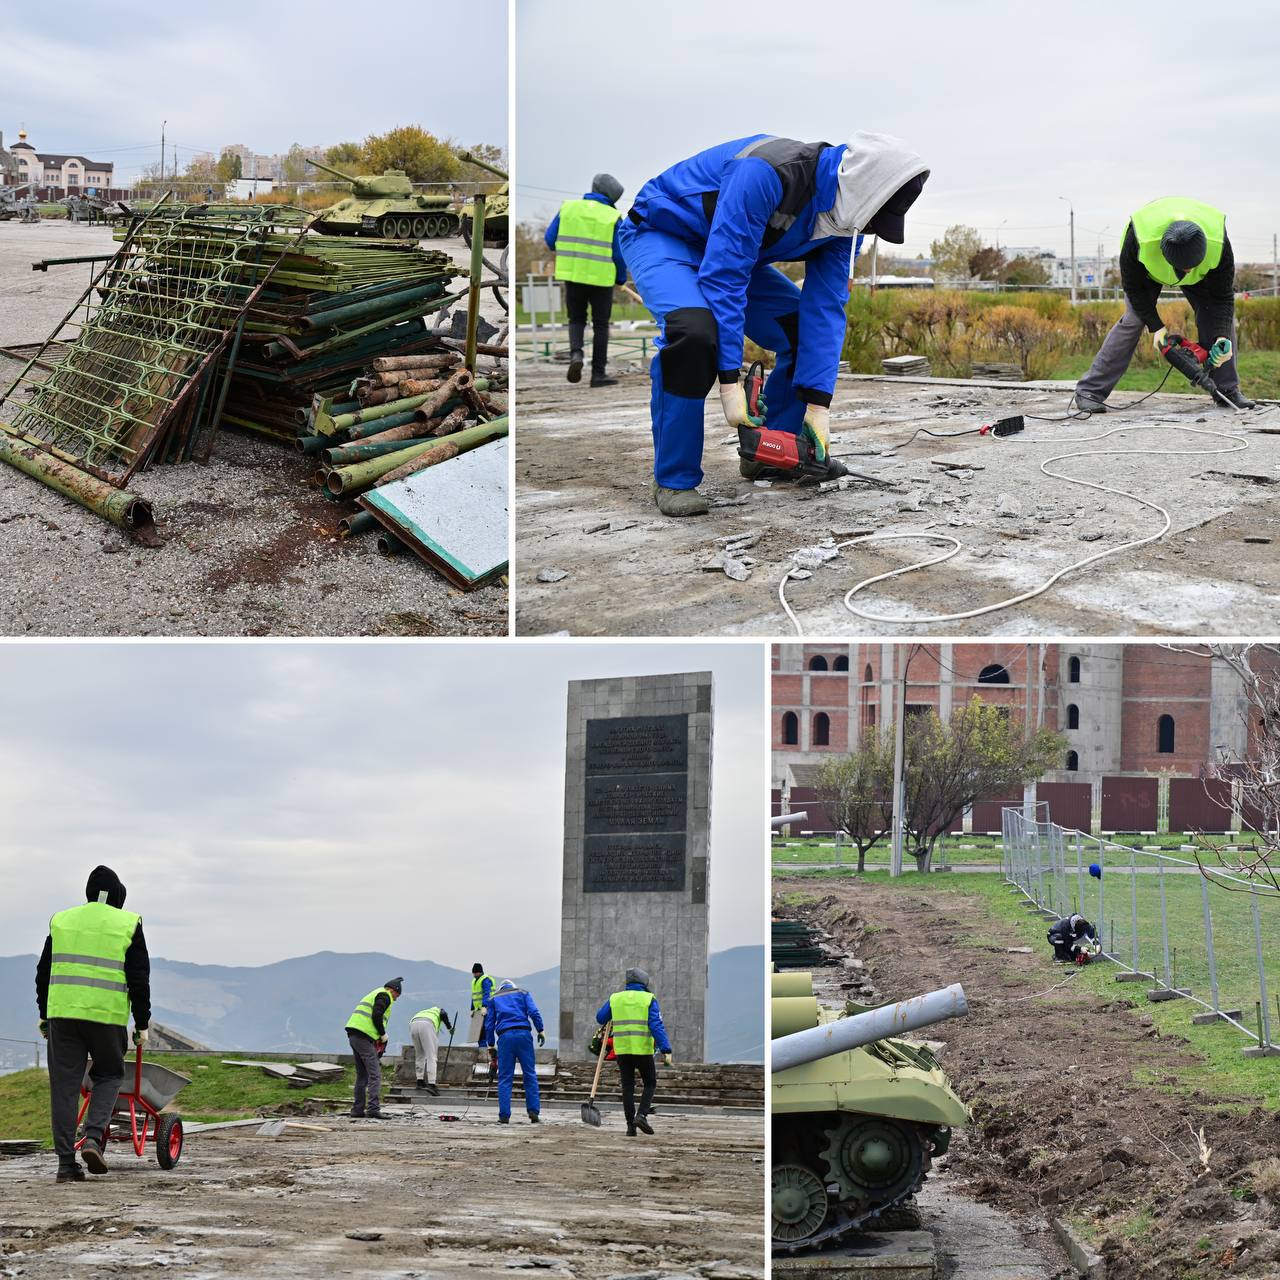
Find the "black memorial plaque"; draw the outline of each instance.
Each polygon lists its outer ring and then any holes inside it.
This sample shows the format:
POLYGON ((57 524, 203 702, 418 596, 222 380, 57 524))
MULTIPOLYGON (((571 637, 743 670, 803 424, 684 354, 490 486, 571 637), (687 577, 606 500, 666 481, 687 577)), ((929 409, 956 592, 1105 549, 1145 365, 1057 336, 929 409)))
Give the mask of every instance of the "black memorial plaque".
POLYGON ((688 716, 680 715, 638 716, 588 720, 586 730, 583 874, 583 892, 679 892, 685 889, 687 853, 688 716))
POLYGON ((612 774, 629 774, 651 772, 669 773, 687 771, 687 714, 589 719, 586 726, 585 772, 588 777, 612 774))
POLYGON ((583 891, 588 892, 645 892, 684 891, 686 870, 686 836, 683 832, 648 835, 636 834, 585 837, 583 891))

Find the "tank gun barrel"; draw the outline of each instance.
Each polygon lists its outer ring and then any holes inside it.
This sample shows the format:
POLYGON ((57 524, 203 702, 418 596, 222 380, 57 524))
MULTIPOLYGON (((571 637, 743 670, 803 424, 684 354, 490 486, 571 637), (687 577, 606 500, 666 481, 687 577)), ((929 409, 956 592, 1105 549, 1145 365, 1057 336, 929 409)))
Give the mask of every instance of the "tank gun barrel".
POLYGON ((771 1070, 775 1073, 886 1038, 899 1035, 955 1017, 967 1015, 969 1008, 962 986, 958 983, 881 1008, 826 1023, 772 1039, 771 1070))
POLYGON ((791 823, 806 820, 808 816, 807 811, 800 811, 794 813, 779 815, 771 818, 771 828, 776 829, 791 823))
POLYGON ((308 158, 308 163, 317 168, 333 175, 345 181, 354 183, 355 178, 323 162, 312 158, 308 158))
POLYGON ((477 157, 470 151, 460 152, 458 157, 462 162, 474 165, 491 173, 504 180, 509 180, 509 174, 493 165, 477 157))

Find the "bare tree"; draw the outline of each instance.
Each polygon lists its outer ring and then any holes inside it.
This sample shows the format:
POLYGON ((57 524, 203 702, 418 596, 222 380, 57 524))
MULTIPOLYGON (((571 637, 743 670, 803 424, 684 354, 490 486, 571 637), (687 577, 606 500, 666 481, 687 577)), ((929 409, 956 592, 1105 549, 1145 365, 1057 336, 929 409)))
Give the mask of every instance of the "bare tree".
POLYGON ((826 760, 819 772, 815 788, 818 800, 826 807, 837 829, 847 835, 858 850, 858 873, 864 872, 867 852, 891 829, 893 808, 892 798, 894 757, 892 737, 868 731, 863 735, 857 750, 849 755, 826 760))

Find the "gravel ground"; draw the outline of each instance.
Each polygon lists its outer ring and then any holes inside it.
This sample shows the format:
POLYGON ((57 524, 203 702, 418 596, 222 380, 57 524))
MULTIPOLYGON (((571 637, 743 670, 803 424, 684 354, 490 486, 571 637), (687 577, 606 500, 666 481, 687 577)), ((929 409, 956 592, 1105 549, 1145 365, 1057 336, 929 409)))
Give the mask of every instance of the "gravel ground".
MULTIPOLYGON (((410 554, 388 559, 377 552, 372 535, 341 543, 335 526, 350 504, 328 502, 306 483, 313 466, 300 455, 264 439, 224 431, 210 465, 158 466, 136 477, 130 490, 152 502, 163 547, 148 550, 88 512, 16 471, 0 468, 0 634, 54 636, 264 636, 505 635, 508 591, 498 583, 470 593, 460 592, 410 554)), ((87 266, 69 266, 32 273, 29 263, 37 258, 109 252, 113 244, 106 228, 47 221, 34 226, 0 222, 0 345, 39 341, 58 323, 87 283, 87 266)), ((461 240, 425 242, 465 264, 470 254, 461 240)), ((481 312, 495 325, 504 321, 492 291, 485 291, 481 312)), ((0 355, 0 390, 22 366, 0 355)))

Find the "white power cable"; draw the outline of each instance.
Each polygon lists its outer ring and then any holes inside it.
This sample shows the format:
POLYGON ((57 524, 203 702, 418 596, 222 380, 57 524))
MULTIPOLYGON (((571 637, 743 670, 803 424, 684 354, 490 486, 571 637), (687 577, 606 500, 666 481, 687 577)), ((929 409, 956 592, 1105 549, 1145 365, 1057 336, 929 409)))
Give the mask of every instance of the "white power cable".
MULTIPOLYGON (((1007 609, 1043 594, 1065 576, 1104 559, 1160 540, 1172 527, 1172 517, 1164 506, 1134 493, 1094 481, 1085 480, 1049 470, 1050 464, 1081 457, 1098 458, 1111 455, 1130 456, 1209 456, 1248 450, 1248 439, 1225 432, 1174 424, 1129 424, 1089 437, 1079 437, 1061 442, 1072 445, 1104 440, 1114 435, 1137 431, 1166 430, 1213 437, 1230 442, 1226 447, 1206 449, 1114 449, 1086 450, 1056 454, 1040 462, 1039 471, 1051 478, 1128 499, 1159 514, 1163 523, 1157 532, 1093 553, 1060 569, 1031 590, 998 602, 956 613, 915 616, 875 614, 854 606, 853 598, 875 584, 949 560, 963 548, 960 541, 948 534, 921 531, 883 532, 852 538, 837 544, 836 551, 855 545, 908 540, 921 540, 953 544, 944 554, 897 568, 860 581, 844 595, 845 607, 856 616, 874 622, 905 626, 921 623, 943 623, 964 620, 1007 609)), ((778 588, 779 601, 799 637, 805 634, 797 616, 787 600, 784 588, 797 569, 791 568, 783 575, 778 588)), ((1047 443, 1004 439, 1002 445, 1047 443)))

